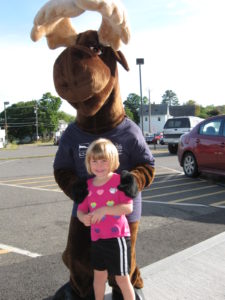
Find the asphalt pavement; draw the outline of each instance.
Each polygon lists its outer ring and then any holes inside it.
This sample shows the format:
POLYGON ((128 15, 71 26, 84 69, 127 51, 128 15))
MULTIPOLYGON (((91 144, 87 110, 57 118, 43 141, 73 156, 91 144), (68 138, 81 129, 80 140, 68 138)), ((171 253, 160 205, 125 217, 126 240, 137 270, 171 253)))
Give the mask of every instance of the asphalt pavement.
MULTIPOLYGON (((225 231, 213 237, 168 257, 151 264, 141 269, 142 276, 144 280, 144 290, 145 300, 225 300, 225 231)), ((62 272, 62 278, 56 278, 57 268, 61 271, 64 267, 61 263, 57 263, 62 259, 58 256, 45 256, 47 257, 35 258, 36 262, 37 273, 47 272, 49 275, 48 289, 51 284, 50 290, 55 291, 55 282, 59 285, 66 280, 68 275, 66 270, 62 272), (52 264, 43 262, 43 260, 52 261, 52 264), (50 270, 46 270, 46 266, 51 266, 50 270)), ((30 157, 30 147, 32 147, 32 157, 37 156, 54 156, 58 147, 51 145, 40 145, 36 153, 36 147, 30 146, 21 146, 16 150, 8 151, 0 150, 0 159, 12 159, 30 157), (49 151, 46 152, 47 147, 49 151)), ((40 299, 36 296, 42 291, 32 291, 32 297, 26 290, 26 286, 20 283, 20 279, 15 277, 20 271, 15 269, 20 267, 19 263, 10 266, 11 270, 3 266, 0 280, 5 288, 0 293, 0 299, 5 300, 4 295, 8 295, 7 286, 8 279, 19 283, 17 293, 24 295, 24 300, 40 299), (10 272, 10 275, 15 274, 11 279, 6 275, 10 272)), ((23 275, 27 278, 27 282, 34 279, 40 280, 40 278, 36 277, 31 266, 32 260, 27 260, 28 267, 23 275)), ((155 149, 152 147, 152 153, 159 153, 167 151, 165 147, 159 147, 155 149)), ((107 291, 105 299, 111 300, 110 289, 107 285, 107 291)), ((43 281, 38 286, 45 289, 46 282, 43 277, 43 281)), ((18 299, 16 293, 12 299, 18 299)), ((50 298, 44 300, 50 300, 50 298)))
MULTIPOLYGON (((144 294, 146 300, 224 300, 225 298, 225 232, 224 232, 173 255, 152 264, 141 269, 141 273, 144 280, 144 294)), ((111 299, 110 288, 107 286, 107 294, 105 299, 109 300, 111 299)))
POLYGON ((0 149, 0 160, 11 159, 20 159, 32 157, 43 157, 54 156, 58 148, 58 147, 48 143, 46 144, 42 144, 38 145, 34 144, 28 144, 20 145, 15 149, 9 150, 11 149, 0 149))

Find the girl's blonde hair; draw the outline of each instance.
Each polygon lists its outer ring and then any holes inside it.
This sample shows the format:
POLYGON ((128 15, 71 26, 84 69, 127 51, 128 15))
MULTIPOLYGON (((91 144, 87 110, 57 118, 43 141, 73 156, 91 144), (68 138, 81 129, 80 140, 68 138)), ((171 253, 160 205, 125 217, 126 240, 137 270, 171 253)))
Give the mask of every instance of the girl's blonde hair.
POLYGON ((118 151, 116 147, 111 141, 107 139, 99 138, 91 143, 88 148, 86 154, 85 160, 85 164, 87 171, 89 174, 93 174, 91 171, 90 164, 90 160, 93 159, 97 160, 100 159, 105 159, 109 160, 110 166, 110 171, 112 172, 116 170, 119 166, 119 156, 118 151))

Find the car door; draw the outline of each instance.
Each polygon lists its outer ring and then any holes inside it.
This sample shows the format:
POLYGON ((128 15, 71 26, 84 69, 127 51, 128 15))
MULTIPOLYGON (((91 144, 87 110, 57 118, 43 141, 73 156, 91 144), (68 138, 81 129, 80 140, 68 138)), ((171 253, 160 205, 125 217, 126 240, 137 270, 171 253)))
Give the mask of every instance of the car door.
POLYGON ((224 136, 222 135, 223 123, 223 119, 215 119, 204 123, 200 125, 199 135, 196 140, 196 149, 198 165, 200 169, 207 169, 211 170, 216 169, 220 169, 224 164, 224 146, 225 148, 224 141, 224 136))
POLYGON ((221 153, 220 158, 220 162, 218 168, 219 169, 220 169, 225 172, 225 116, 222 123, 221 133, 221 137, 219 146, 221 153))

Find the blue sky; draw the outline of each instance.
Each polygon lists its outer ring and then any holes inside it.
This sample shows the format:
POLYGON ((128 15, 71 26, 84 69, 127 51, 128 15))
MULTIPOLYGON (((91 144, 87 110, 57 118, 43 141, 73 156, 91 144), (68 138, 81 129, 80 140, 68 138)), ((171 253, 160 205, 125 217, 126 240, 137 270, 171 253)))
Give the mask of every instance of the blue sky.
MULTIPOLYGON (((145 63, 142 67, 142 85, 143 95, 147 96, 150 89, 151 102, 160 103, 165 90, 171 89, 176 93, 181 104, 191 99, 204 106, 212 104, 216 105, 225 104, 224 93, 225 48, 224 35, 225 22, 224 17, 224 0, 122 0, 126 8, 131 30, 131 40, 129 44, 120 48, 127 58, 130 69, 128 73, 119 66, 119 72, 122 97, 124 101, 129 93, 140 93, 138 66, 136 64, 136 58, 144 58, 145 63)), ((41 98, 44 93, 50 91, 53 95, 57 95, 52 81, 52 69, 55 59, 63 49, 52 50, 48 49, 45 38, 34 44, 30 39, 30 32, 35 14, 47 2, 40 0, 31 1, 25 0, 13 0, 1 3, 0 20, 0 64, 1 68, 0 77, 1 86, 0 91, 0 111, 3 111, 3 102, 9 100, 10 104, 20 101, 28 101, 41 98)), ((78 32, 89 29, 98 29, 101 19, 98 14, 91 12, 86 12, 79 17, 73 19, 73 24, 78 32)), ((62 109, 69 113, 72 113, 69 105, 63 100, 62 109)))

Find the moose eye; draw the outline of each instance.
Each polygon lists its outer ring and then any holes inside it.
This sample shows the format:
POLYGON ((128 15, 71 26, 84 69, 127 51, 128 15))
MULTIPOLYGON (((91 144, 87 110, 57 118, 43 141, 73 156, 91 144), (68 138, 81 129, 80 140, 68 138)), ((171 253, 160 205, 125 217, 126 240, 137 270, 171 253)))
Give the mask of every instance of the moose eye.
POLYGON ((94 46, 90 46, 90 50, 94 52, 95 54, 100 55, 104 52, 102 50, 100 47, 94 46))

